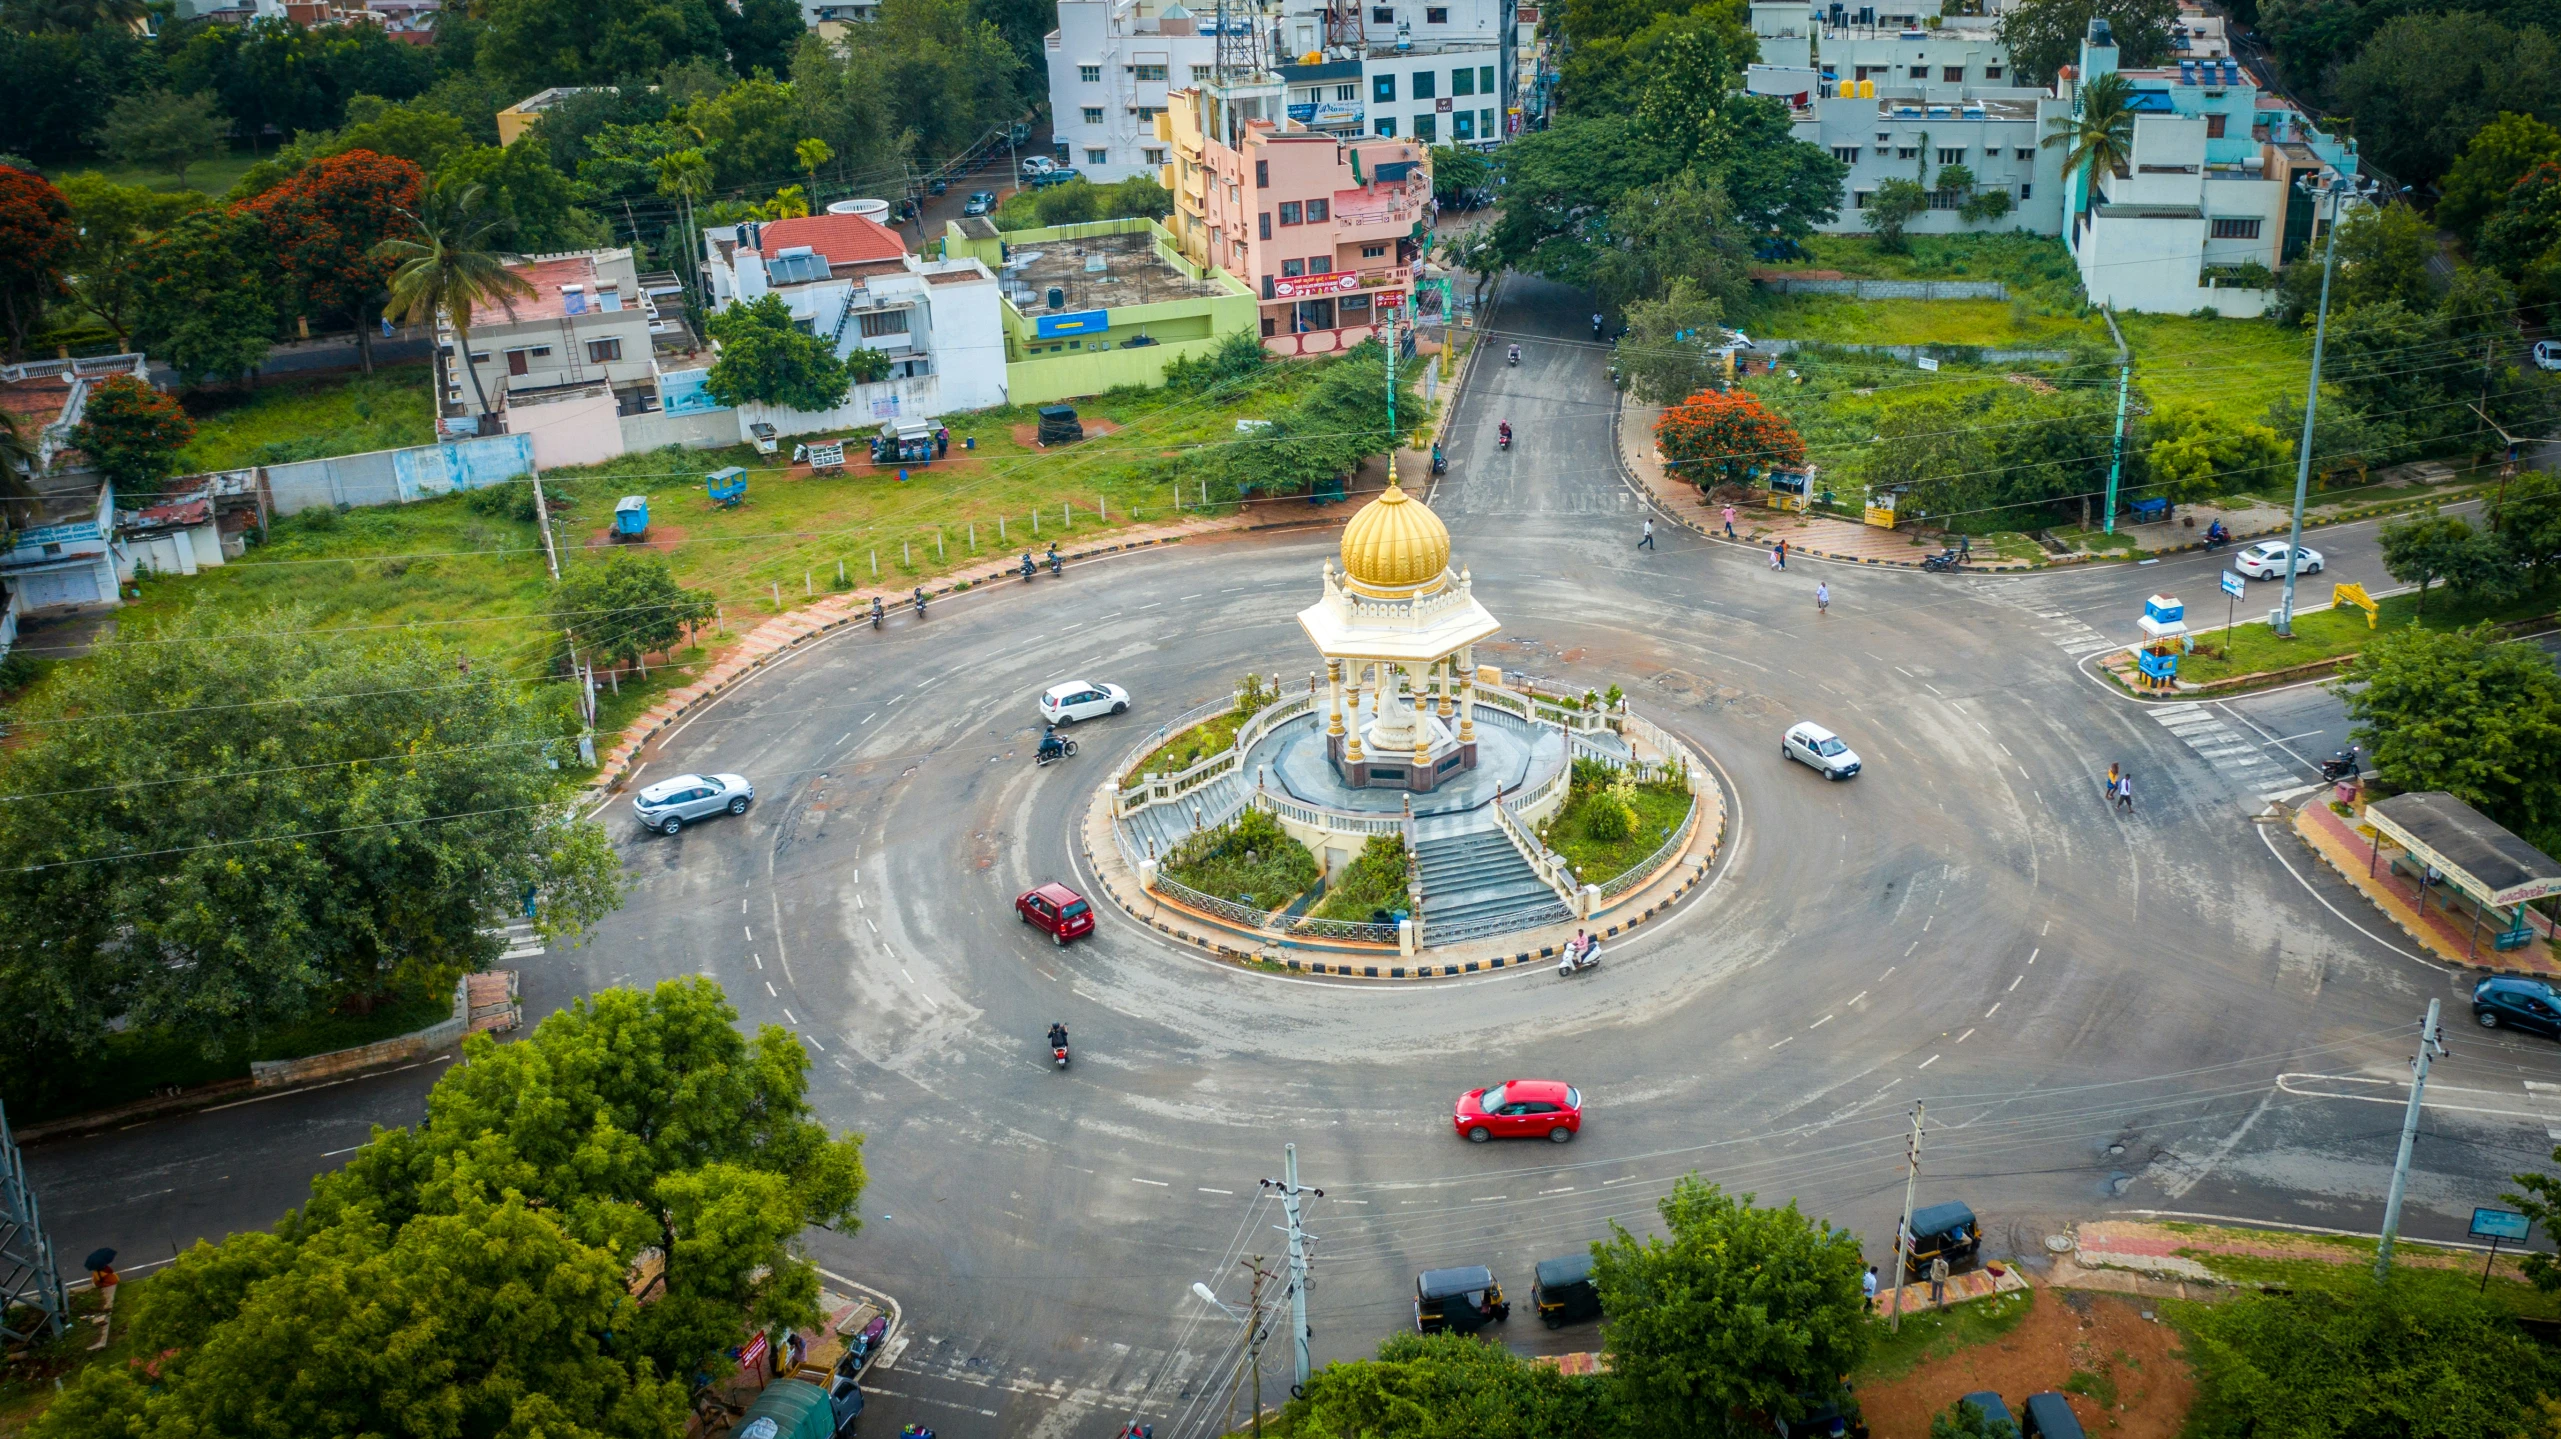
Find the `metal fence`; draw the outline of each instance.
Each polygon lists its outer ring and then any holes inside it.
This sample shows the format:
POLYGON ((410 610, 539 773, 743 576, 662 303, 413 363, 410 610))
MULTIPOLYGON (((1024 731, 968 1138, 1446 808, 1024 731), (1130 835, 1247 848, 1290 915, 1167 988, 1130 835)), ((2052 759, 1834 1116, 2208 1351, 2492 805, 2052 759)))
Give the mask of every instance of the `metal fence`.
POLYGON ((1699 816, 1700 805, 1694 793, 1691 804, 1681 823, 1661 846, 1642 861, 1599 886, 1599 897, 1605 901, 1623 895, 1651 876, 1689 840, 1699 816))
POLYGON ((1272 917, 1271 913, 1246 904, 1209 895, 1181 883, 1165 875, 1160 869, 1157 874, 1155 886, 1166 898, 1217 917, 1258 931, 1267 928, 1272 917))
POLYGON ((1207 894, 1164 875, 1160 869, 1154 887, 1162 897, 1220 919, 1270 937, 1369 943, 1393 945, 1399 940, 1399 925, 1325 919, 1308 916, 1285 916, 1207 894))
POLYGON ((1562 901, 1554 901, 1525 909, 1506 911, 1461 922, 1445 924, 1435 923, 1428 926, 1428 942, 1434 946, 1442 946, 1567 920, 1575 918, 1573 909, 1562 901))

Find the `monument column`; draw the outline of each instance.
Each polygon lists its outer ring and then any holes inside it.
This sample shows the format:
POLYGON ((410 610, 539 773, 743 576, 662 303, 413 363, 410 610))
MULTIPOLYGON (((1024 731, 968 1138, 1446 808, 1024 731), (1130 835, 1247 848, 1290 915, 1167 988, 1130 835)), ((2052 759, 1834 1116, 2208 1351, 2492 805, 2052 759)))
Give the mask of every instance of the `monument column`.
POLYGON ((1473 720, 1476 669, 1472 659, 1472 645, 1460 651, 1458 663, 1462 666, 1462 677, 1460 683, 1460 720, 1459 737, 1461 744, 1473 744, 1475 740, 1473 720))
POLYGON ((1360 692, 1364 663, 1356 659, 1351 661, 1352 686, 1348 732, 1344 758, 1347 765, 1356 766, 1365 762, 1361 737, 1362 728, 1360 692))
POLYGON ((1438 700, 1436 712, 1439 718, 1446 721, 1453 715, 1452 697, 1454 657, 1445 657, 1435 665, 1438 682, 1438 700))
POLYGON ((1340 737, 1344 732, 1342 678, 1342 660, 1329 656, 1325 662, 1329 692, 1329 720, 1327 730, 1328 737, 1340 737))
POLYGON ((1402 668, 1406 674, 1412 691, 1412 722, 1414 726, 1413 763, 1428 770, 1431 758, 1430 733, 1427 720, 1430 709, 1429 680, 1422 667, 1408 661, 1402 668))

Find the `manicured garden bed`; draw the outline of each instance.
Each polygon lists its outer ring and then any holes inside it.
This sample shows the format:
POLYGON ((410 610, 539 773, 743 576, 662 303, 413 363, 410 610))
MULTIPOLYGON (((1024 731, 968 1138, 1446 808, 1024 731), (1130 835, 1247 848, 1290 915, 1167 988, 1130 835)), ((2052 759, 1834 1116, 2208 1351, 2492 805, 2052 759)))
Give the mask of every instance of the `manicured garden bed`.
POLYGON ((1280 909, 1317 882, 1320 874, 1314 857, 1267 812, 1249 806, 1231 821, 1187 838, 1164 859, 1159 873, 1200 893, 1267 912, 1280 909))
POLYGON ((1359 923, 1368 922, 1379 912, 1392 913, 1410 908, 1407 884, 1408 859, 1401 836, 1372 836, 1354 860, 1334 876, 1323 899, 1309 911, 1311 917, 1359 923))
POLYGON ((1694 801, 1684 780, 1613 787, 1614 772, 1591 760, 1576 760, 1568 803, 1546 824, 1541 835, 1549 847, 1565 857, 1582 884, 1605 884, 1653 854, 1680 827, 1694 801), (1606 808, 1614 802, 1626 804, 1633 815, 1623 832, 1609 821, 1606 808))
MULTIPOLYGON (((2457 629, 2486 620, 2507 623, 2539 619, 2551 613, 2554 595, 2529 596, 2499 604, 2468 603, 2443 588, 2432 590, 2422 613, 2415 593, 2389 596, 2379 601, 2379 628, 2369 629, 2364 611, 2348 606, 2295 614, 2294 639, 2279 638, 2263 619, 2282 591, 2274 584, 2263 584, 2240 606, 2242 618, 2230 628, 2228 641, 2210 602, 2190 608, 2188 621, 2197 638, 2197 651, 2180 660, 2179 679, 2192 685, 2289 668, 2359 652, 2384 628, 2415 622, 2431 630, 2457 629)), ((2318 580, 2298 584, 2298 601, 2316 604, 2329 598, 2318 580)))

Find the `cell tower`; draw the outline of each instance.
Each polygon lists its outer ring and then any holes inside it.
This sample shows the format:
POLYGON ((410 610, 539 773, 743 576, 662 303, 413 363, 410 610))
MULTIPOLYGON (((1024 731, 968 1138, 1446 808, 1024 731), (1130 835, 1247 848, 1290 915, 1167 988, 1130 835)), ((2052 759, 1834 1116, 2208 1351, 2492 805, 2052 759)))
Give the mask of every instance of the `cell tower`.
POLYGON ((60 1335, 68 1320, 67 1296, 55 1262, 51 1242, 39 1220, 34 1193, 26 1177, 20 1152, 6 1121, 5 1109, 0 1109, 0 1340, 21 1345, 60 1335), (34 1321, 22 1328, 10 1325, 11 1317, 23 1309, 34 1313, 34 1321))
POLYGON ((1325 10, 1325 54, 1328 59, 1363 58, 1367 52, 1366 25, 1366 0, 1329 0, 1325 10))

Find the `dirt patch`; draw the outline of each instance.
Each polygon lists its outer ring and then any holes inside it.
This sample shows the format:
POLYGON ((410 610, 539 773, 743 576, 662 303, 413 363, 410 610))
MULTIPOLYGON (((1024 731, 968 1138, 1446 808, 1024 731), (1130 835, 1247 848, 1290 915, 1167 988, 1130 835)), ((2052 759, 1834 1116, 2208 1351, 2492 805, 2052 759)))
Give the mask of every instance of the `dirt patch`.
POLYGON ((688 536, 683 528, 659 522, 654 515, 643 540, 617 542, 613 537, 613 529, 609 524, 592 532, 585 544, 588 549, 602 549, 620 546, 634 549, 672 552, 675 547, 685 542, 688 536))
MULTIPOLYGON (((1079 417, 1086 440, 1104 437, 1118 432, 1121 426, 1111 421, 1090 417, 1079 417)), ((1011 427, 1010 434, 1015 443, 1027 449, 1039 448, 1037 422, 1017 424, 1011 427)))
POLYGON ((1987 1390, 2001 1394, 2017 1418, 2029 1393, 2063 1390, 2086 1431, 2135 1439, 2174 1439, 2181 1431, 2194 1396, 2194 1382, 2173 1328, 2142 1317, 2150 1301, 2071 1290, 2042 1289, 2018 1326, 1999 1338, 1923 1364, 1890 1382, 1860 1387, 1858 1397, 1875 1439, 1927 1439, 1930 1418, 1966 1393, 1987 1390))

